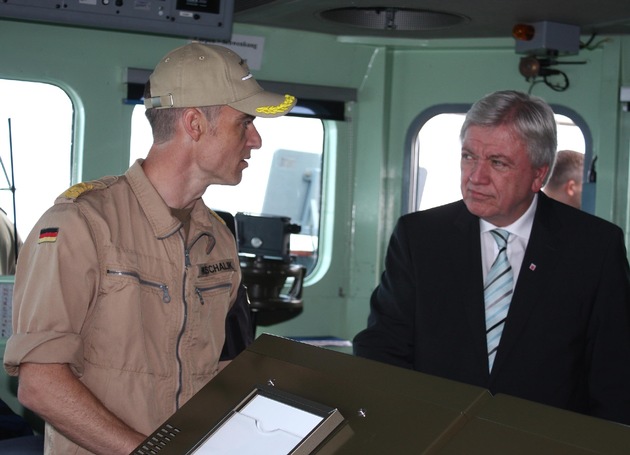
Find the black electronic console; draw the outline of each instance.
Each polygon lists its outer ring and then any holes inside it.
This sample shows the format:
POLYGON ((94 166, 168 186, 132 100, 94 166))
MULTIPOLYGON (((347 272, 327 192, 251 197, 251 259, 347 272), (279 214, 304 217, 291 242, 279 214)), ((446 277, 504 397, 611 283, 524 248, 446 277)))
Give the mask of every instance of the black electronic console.
POLYGON ((173 36, 195 39, 229 40, 231 38, 234 6, 234 0, 161 0, 157 1, 139 0, 1 0, 0 5, 0 18, 5 18, 57 24, 173 36))

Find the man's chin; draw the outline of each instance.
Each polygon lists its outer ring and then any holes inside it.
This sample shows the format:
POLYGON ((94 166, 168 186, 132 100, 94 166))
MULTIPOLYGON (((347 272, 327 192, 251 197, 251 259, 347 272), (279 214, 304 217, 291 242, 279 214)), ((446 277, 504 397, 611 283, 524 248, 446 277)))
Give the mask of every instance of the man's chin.
POLYGON ((470 213, 481 218, 488 216, 491 211, 491 207, 489 207, 486 203, 476 200, 472 198, 465 198, 464 201, 465 204, 470 213))
POLYGON ((242 172, 239 172, 230 179, 228 183, 225 183, 226 185, 235 186, 239 184, 242 180, 242 172))

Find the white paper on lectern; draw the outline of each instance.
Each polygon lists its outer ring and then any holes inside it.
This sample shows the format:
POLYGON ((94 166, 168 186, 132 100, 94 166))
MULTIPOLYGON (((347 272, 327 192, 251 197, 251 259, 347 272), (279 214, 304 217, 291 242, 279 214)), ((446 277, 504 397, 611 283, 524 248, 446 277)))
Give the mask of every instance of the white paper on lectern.
POLYGON ((308 412, 261 395, 257 395, 240 410, 240 413, 252 417, 258 421, 264 431, 268 431, 278 428, 303 438, 315 428, 323 419, 323 417, 308 412))
POLYGON ((235 413, 194 452, 195 455, 286 455, 324 419, 322 417, 261 395, 257 395, 236 413, 235 413))

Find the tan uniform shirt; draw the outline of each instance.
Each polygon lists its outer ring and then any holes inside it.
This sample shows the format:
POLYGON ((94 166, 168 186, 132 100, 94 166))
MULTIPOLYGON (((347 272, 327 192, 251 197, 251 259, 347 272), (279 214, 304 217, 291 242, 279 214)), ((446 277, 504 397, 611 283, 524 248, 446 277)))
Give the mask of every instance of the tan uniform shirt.
MULTIPOLYGON (((68 363, 78 378, 116 415, 136 430, 148 434, 154 430, 217 373, 218 361, 225 338, 225 316, 236 297, 241 277, 235 240, 227 228, 199 199, 192 210, 188 243, 184 244, 180 221, 171 216, 169 209, 145 176, 139 160, 123 175, 77 185, 64 193, 37 223, 22 249, 15 282, 13 335, 8 341, 4 361, 9 374, 18 375, 20 362, 51 363, 68 363)), ((47 454, 87 454, 47 425, 47 454)))
MULTIPOLYGON (((14 225, 5 213, 0 209, 0 275, 11 275, 15 274, 15 249, 16 245, 14 235, 14 225)), ((17 246, 20 250, 22 243, 19 237, 17 239, 17 246)))

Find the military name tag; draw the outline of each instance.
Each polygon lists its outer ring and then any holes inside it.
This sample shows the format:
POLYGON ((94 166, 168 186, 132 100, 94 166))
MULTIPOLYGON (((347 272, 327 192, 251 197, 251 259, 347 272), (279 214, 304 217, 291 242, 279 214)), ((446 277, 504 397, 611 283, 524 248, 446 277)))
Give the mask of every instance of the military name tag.
POLYGON ((236 271, 232 260, 223 260, 210 264, 204 264, 199 266, 199 277, 207 276, 218 273, 232 271, 236 271))

